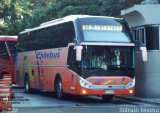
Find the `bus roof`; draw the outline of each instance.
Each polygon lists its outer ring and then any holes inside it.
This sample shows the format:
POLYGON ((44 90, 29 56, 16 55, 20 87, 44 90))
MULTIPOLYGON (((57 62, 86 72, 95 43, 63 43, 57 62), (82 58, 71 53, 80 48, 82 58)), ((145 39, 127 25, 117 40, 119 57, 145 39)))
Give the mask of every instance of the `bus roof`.
POLYGON ((17 39, 17 36, 1 36, 0 34, 0 41, 15 41, 16 43, 17 39))
POLYGON ((20 34, 26 33, 29 32, 40 29, 48 27, 59 24, 64 23, 70 21, 74 21, 79 18, 95 17, 100 18, 106 18, 119 19, 119 18, 104 16, 99 16, 85 15, 72 15, 68 16, 61 18, 53 20, 40 24, 40 26, 38 27, 33 28, 29 29, 25 29, 25 30, 19 33, 20 34))

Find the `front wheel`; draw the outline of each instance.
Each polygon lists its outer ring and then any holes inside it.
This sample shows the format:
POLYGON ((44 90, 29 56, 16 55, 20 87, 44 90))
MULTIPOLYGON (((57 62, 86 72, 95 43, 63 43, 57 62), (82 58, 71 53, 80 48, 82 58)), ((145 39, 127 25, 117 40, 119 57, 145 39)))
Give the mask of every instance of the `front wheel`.
POLYGON ((61 100, 64 99, 64 95, 63 90, 62 82, 61 78, 58 78, 56 82, 56 91, 55 89, 57 97, 60 101, 61 100))
POLYGON ((112 100, 113 99, 113 95, 102 95, 102 99, 104 102, 108 102, 112 100))

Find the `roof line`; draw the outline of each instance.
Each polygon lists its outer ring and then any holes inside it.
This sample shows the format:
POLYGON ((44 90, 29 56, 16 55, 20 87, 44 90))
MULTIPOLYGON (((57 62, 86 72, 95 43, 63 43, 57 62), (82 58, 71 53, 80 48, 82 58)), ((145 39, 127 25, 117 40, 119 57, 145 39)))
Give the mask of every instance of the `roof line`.
POLYGON ((71 15, 61 18, 57 19, 42 23, 41 25, 40 23, 40 26, 33 28, 29 28, 28 30, 28 28, 21 32, 20 33, 20 34, 32 31, 40 29, 47 27, 48 27, 59 24, 71 21, 74 21, 79 18, 93 17, 97 17, 112 18, 117 19, 119 18, 104 16, 99 16, 85 15, 71 15))

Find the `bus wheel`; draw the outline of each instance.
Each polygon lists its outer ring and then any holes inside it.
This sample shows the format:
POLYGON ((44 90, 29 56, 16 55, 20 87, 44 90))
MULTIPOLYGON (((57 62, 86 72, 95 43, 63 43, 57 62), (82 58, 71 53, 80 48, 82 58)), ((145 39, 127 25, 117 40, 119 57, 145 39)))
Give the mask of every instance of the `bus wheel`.
POLYGON ((27 75, 25 78, 25 91, 26 93, 30 93, 31 91, 29 81, 29 77, 27 75))
POLYGON ((113 99, 113 95, 102 95, 102 99, 104 102, 108 102, 112 100, 113 99))
POLYGON ((64 99, 64 95, 63 90, 62 82, 61 78, 58 78, 56 81, 56 94, 58 99, 60 100, 64 99))

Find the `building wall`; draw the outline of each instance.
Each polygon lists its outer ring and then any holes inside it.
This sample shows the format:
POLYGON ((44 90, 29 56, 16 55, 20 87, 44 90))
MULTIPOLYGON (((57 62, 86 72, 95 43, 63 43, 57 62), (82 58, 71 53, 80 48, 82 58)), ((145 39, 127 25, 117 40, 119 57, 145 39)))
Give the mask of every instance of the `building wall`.
POLYGON ((138 26, 140 26, 145 24, 145 21, 143 17, 139 12, 135 11, 133 12, 128 14, 124 16, 123 16, 128 23, 129 23, 129 27, 132 28, 138 26))
POLYGON ((145 5, 136 5, 128 9, 123 10, 121 11, 121 15, 127 20, 130 25, 130 27, 135 27, 143 25, 158 24, 160 24, 160 13, 157 11, 160 11, 160 4, 147 4, 145 5))
MULTIPOLYGON (((144 33, 141 33, 141 35, 134 35, 135 36, 140 36, 142 37, 134 37, 134 39, 139 39, 135 41, 140 41, 140 39, 145 38, 145 40, 144 45, 148 47, 148 49, 151 49, 148 52, 148 60, 147 62, 143 62, 141 52, 137 52, 135 55, 135 61, 136 61, 135 65, 136 87, 136 91, 135 96, 147 98, 159 98, 160 96, 160 13, 159 14, 160 8, 160 4, 148 4, 144 5, 135 5, 135 6, 128 9, 124 10, 121 11, 121 15, 127 20, 132 30, 136 30, 140 28, 140 29, 144 29, 145 32, 143 36, 142 35, 144 33), (157 28, 153 30, 152 28, 157 27, 155 26, 159 26, 157 28), (152 29, 152 33, 151 30, 147 30, 150 28, 152 29), (156 29, 159 28, 159 31, 157 30, 156 29)), ((139 29, 138 34, 140 30, 139 29)))
POLYGON ((135 72, 136 70, 136 93, 135 95, 139 97, 152 98, 159 98, 160 96, 160 51, 148 51, 148 60, 147 62, 143 62, 141 58, 141 53, 139 52, 136 53, 136 62, 135 64, 136 68, 135 72))

